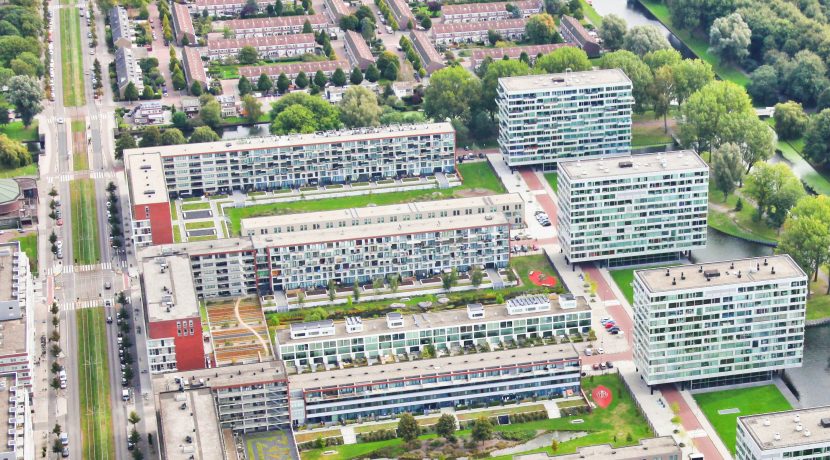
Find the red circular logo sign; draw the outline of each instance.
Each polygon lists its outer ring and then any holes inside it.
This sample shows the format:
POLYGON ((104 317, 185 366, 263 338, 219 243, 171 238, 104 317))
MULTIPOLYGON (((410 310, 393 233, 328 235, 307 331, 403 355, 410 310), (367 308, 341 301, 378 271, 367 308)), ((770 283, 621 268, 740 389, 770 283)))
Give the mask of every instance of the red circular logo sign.
POLYGON ((613 400, 613 396, 611 390, 604 386, 601 385, 593 389, 592 393, 592 397, 594 401, 599 407, 603 408, 607 408, 613 400))

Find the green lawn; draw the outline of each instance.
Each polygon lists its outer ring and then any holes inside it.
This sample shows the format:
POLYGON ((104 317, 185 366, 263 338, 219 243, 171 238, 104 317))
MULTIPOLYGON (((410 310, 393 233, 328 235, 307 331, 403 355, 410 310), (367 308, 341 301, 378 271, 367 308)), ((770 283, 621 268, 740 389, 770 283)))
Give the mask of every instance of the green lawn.
POLYGON ((659 0, 640 0, 641 3, 649 10, 668 28, 703 60, 709 63, 720 78, 731 81, 741 86, 746 86, 749 82, 749 77, 740 69, 730 64, 722 63, 719 58, 708 51, 709 46, 708 39, 701 35, 692 33, 674 26, 671 19, 667 5, 659 0))
POLYGON ((23 142, 34 141, 38 141, 38 125, 37 121, 33 121, 31 125, 28 128, 24 126, 22 121, 16 121, 0 126, 0 133, 6 134, 11 139, 23 142))
POLYGON ((231 231, 234 236, 240 233, 241 220, 245 218, 305 212, 325 211, 368 206, 372 204, 378 206, 396 204, 407 202, 453 198, 460 191, 472 189, 480 189, 502 194, 505 190, 489 163, 484 162, 462 164, 457 167, 465 180, 462 186, 450 189, 432 189, 382 193, 313 200, 260 204, 243 208, 230 208, 226 212, 231 224, 231 231))
MULTIPOLYGON (((730 215, 710 207, 709 212, 709 226, 724 233, 741 238, 773 242, 777 241, 778 237, 777 230, 767 225, 765 221, 756 221, 754 217, 756 210, 752 205, 744 201, 744 205, 741 211, 735 212, 730 216, 730 215)), ((735 194, 730 195, 727 201, 724 204, 722 192, 710 189, 710 199, 712 203, 723 204, 727 206, 731 210, 735 208, 739 196, 735 194)))
POLYGON ((0 171, 0 178, 12 178, 24 176, 37 176, 38 172, 38 168, 37 164, 33 163, 19 168, 9 169, 0 171))
POLYGON ((792 141, 785 141, 779 140, 777 145, 778 149, 782 151, 782 156, 792 164, 792 168, 795 174, 804 182, 815 190, 818 194, 830 195, 830 179, 817 170, 806 160, 802 157, 801 152, 804 144, 803 138, 792 141))
POLYGON ((772 412, 790 410, 791 406, 775 385, 767 385, 754 387, 695 394, 694 398, 724 443, 734 455, 736 438, 736 423, 737 417, 772 412), (717 411, 738 408, 740 413, 720 415, 717 411))
POLYGON ((645 126, 634 124, 632 128, 632 147, 640 147, 669 144, 673 142, 671 136, 665 132, 663 126, 657 125, 645 126))
POLYGON ((181 204, 182 211, 186 211, 205 210, 211 208, 211 203, 207 202, 198 202, 196 203, 191 203, 181 204))
POLYGON ((70 182, 70 197, 72 216, 73 247, 74 263, 81 264, 94 264, 100 261, 100 251, 97 218, 97 206, 95 198, 94 182, 90 179, 78 179, 70 182))
POLYGON ((30 271, 36 277, 38 273, 38 255, 37 234, 33 233, 22 237, 14 238, 13 241, 19 241, 22 249, 29 259, 30 271))
POLYGON ((203 236, 194 236, 188 237, 188 242, 205 241, 212 240, 216 240, 218 236, 214 235, 205 235, 203 236))
MULTIPOLYGON (((85 171, 89 169, 88 153, 86 149, 82 151, 73 151, 73 171, 85 171)), ((76 133, 85 133, 86 129, 86 124, 84 120, 72 120, 71 125, 71 131, 73 134, 73 138, 76 133)), ((74 140, 73 145, 74 147, 74 140)))
POLYGON ((584 15, 593 23, 596 28, 600 27, 602 23, 602 16, 594 9, 592 5, 585 0, 579 0, 580 4, 581 4, 584 15))
POLYGON ((86 459, 115 459, 114 435, 111 417, 110 388, 107 352, 105 312, 102 308, 76 309, 78 333, 78 389, 80 397, 80 418, 82 433, 82 457, 86 459))
POLYGON ((85 105, 85 101, 82 59, 83 54, 78 9, 74 8, 61 8, 60 13, 61 47, 60 53, 61 55, 64 99, 64 105, 69 107, 85 105))
POLYGON ((211 221, 188 222, 185 225, 185 229, 190 230, 205 229, 214 228, 214 223, 211 219, 211 221))
POLYGON ((629 303, 629 305, 633 305, 633 288, 632 286, 634 269, 620 269, 616 270, 611 270, 610 274, 612 278, 629 303))
POLYGON ((812 297, 807 300, 807 311, 806 316, 807 320, 813 320, 822 319, 830 317, 830 295, 825 294, 826 290, 820 293, 815 293, 812 297))
POLYGON ((178 243, 182 242, 181 231, 179 225, 174 224, 173 226, 173 230, 174 242, 178 243))
POLYGON ((171 216, 171 220, 174 221, 178 220, 177 210, 175 201, 170 201, 171 216))
POLYGON ((556 173, 545 173, 544 176, 546 180, 554 192, 558 192, 558 174, 556 173))
POLYGON ((287 437, 291 435, 283 431, 272 431, 270 432, 250 434, 243 437, 248 460, 261 460, 291 458, 289 443, 287 437))
POLYGON ((506 406, 499 408, 457 414, 458 420, 475 420, 481 417, 495 417, 501 415, 507 415, 532 412, 546 411, 545 406, 541 404, 534 404, 532 405, 516 405, 506 406))

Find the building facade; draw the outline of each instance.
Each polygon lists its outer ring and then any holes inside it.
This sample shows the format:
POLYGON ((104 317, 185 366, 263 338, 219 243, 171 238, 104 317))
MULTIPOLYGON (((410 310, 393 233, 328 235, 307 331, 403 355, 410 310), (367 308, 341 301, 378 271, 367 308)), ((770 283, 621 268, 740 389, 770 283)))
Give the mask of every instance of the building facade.
POLYGON ((537 57, 547 54, 559 48, 570 45, 559 43, 557 44, 529 45, 500 48, 485 48, 472 50, 471 61, 474 69, 478 69, 481 65, 488 57, 494 60, 501 60, 506 56, 510 59, 519 59, 523 53, 527 55, 531 64, 535 63, 537 57))
POLYGON ((690 265, 635 271, 633 284, 634 296, 634 362, 646 383, 650 385, 677 383, 684 387, 696 388, 768 380, 775 371, 802 366, 803 353, 807 276, 788 254, 697 265, 690 265))
POLYGON ((212 61, 237 57, 244 46, 251 46, 257 51, 259 57, 265 59, 274 59, 314 53, 316 45, 314 34, 308 33, 287 35, 276 35, 260 37, 208 40, 207 57, 212 61))
POLYGON ((596 57, 600 55, 601 48, 599 42, 596 32, 589 32, 577 19, 567 15, 563 15, 560 20, 559 33, 566 42, 575 44, 583 50, 590 57, 596 57))
POLYGON ((375 60, 368 45, 360 33, 350 30, 345 30, 345 47, 348 58, 354 67, 358 67, 365 71, 369 65, 373 64, 375 60))
POLYGON ((444 5, 441 9, 441 16, 445 24, 464 22, 494 21, 515 18, 517 13, 521 18, 526 18, 543 11, 543 2, 536 0, 523 0, 525 1, 509 2, 475 3, 459 4, 452 4, 444 5))
POLYGON ((564 161, 559 163, 559 174, 557 226, 561 245, 567 260, 572 263, 591 261, 607 261, 611 266, 676 259, 681 253, 706 246, 707 231, 709 170, 707 165, 693 150, 651 154, 564 161))
MULTIPOLYGON (((247 0, 196 0, 188 5, 193 13, 201 15, 206 13, 209 17, 222 17, 235 16, 241 13, 248 3, 247 0)), ((262 0, 257 0, 256 3, 260 11, 265 11, 268 5, 274 2, 262 0)))
POLYGON ((308 22, 315 33, 324 30, 328 30, 329 24, 327 18, 321 14, 315 14, 313 15, 285 16, 279 17, 252 18, 244 19, 234 19, 223 22, 223 26, 228 28, 234 35, 236 39, 276 36, 302 33, 305 23, 308 22))
POLYGON ((124 156, 129 187, 132 216, 131 222, 133 243, 138 247, 162 244, 170 244, 174 242, 171 214, 170 203, 164 183, 164 173, 160 156, 144 155, 142 156, 124 156))
POLYGON ((326 13, 332 22, 336 24, 340 22, 338 21, 344 16, 348 16, 351 12, 348 5, 342 0, 325 0, 324 4, 326 13))
POLYGON ((499 128, 499 149, 510 167, 534 165, 553 170, 559 160, 606 155, 622 155, 630 153, 633 97, 631 80, 619 69, 500 78, 497 93, 499 128))
POLYGON ((293 82, 300 73, 304 72, 310 81, 313 79, 317 71, 322 71, 327 78, 331 77, 338 68, 349 74, 350 65, 349 61, 342 59, 332 61, 315 61, 264 65, 260 66, 243 66, 238 69, 240 75, 254 81, 264 74, 272 79, 276 83, 280 75, 285 74, 287 78, 293 82))
POLYGON ((505 19, 501 20, 473 22, 451 23, 435 24, 430 30, 433 42, 437 45, 449 45, 463 43, 485 43, 488 39, 488 34, 491 30, 497 32, 505 41, 519 41, 524 39, 526 19, 505 19))
POLYGON ((427 123, 423 124, 326 132, 315 134, 253 138, 238 140, 125 150, 125 158, 139 166, 160 162, 163 172, 151 180, 133 181, 133 196, 164 190, 171 198, 228 192, 232 190, 261 190, 421 176, 455 172, 455 133, 450 123, 427 123), (147 156, 146 160, 129 158, 147 156))
POLYGON ((143 77, 143 72, 140 67, 137 60, 134 55, 132 49, 124 47, 118 47, 115 52, 115 61, 117 84, 120 97, 124 97, 125 91, 131 82, 134 85, 139 95, 143 93, 144 88, 143 77))
POLYGON ((115 6, 110 9, 108 14, 113 44, 116 48, 123 47, 131 47, 133 39, 133 25, 130 20, 126 9, 120 6, 115 6))
POLYGON ((164 108, 160 101, 144 101, 137 106, 134 112, 133 119, 136 124, 146 125, 149 124, 160 124, 164 123, 164 108))
POLYGON ((418 23, 409 6, 406 0, 388 0, 387 3, 391 10, 394 18, 398 25, 398 30, 405 30, 410 27, 410 22, 413 26, 418 23))
POLYGON ((430 74, 445 67, 443 56, 438 52, 426 33, 418 30, 413 30, 410 34, 410 39, 421 58, 424 67, 429 74, 430 74))
POLYGON ((787 459, 808 460, 821 460, 830 458, 830 406, 817 407, 739 417, 737 421, 736 451, 735 460, 783 460, 787 459))

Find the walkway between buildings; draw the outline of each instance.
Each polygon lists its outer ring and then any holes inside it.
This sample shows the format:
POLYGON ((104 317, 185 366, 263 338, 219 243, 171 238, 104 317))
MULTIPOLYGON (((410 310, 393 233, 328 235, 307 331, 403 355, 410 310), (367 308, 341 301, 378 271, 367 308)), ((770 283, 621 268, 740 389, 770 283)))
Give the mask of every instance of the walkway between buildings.
POLYGON ((679 415, 683 428, 691 437, 696 448, 703 454, 706 459, 723 460, 732 459, 731 455, 726 447, 708 423, 704 416, 699 410, 688 392, 681 392, 673 385, 663 385, 660 390, 668 405, 677 404, 679 408, 679 415), (686 400, 692 400, 692 405, 686 400))

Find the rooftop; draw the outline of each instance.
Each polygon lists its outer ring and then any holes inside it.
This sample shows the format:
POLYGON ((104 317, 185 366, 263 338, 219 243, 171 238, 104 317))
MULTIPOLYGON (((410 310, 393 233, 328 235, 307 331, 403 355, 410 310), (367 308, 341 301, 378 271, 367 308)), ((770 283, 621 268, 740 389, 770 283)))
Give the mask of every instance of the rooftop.
POLYGON ((163 157, 168 157, 186 155, 194 155, 262 149, 291 147, 295 146, 354 142, 401 137, 408 137, 455 133, 451 123, 442 123, 424 123, 404 125, 397 125, 374 128, 364 128, 348 130, 327 131, 310 134, 295 134, 283 136, 267 136, 202 143, 140 148, 125 150, 125 157, 133 155, 141 155, 147 153, 159 153, 163 157))
MULTIPOLYGON (((183 48, 183 56, 185 63, 185 71, 188 78, 192 81, 198 81, 201 83, 207 83, 207 76, 201 54, 200 48, 188 46, 183 48)), ((181 5, 178 3, 173 3, 176 5, 181 5)))
POLYGON ((643 154, 607 157, 602 158, 561 161, 559 166, 560 172, 572 180, 581 180, 599 178, 610 178, 622 176, 644 175, 657 172, 699 170, 708 170, 708 165, 694 150, 681 150, 677 151, 643 154))
POLYGON ((245 46, 260 47, 266 47, 299 44, 313 46, 316 44, 314 34, 310 33, 302 33, 298 34, 278 35, 262 37, 253 37, 233 39, 217 39, 208 41, 208 50, 240 49, 245 46))
POLYGON ((788 448, 809 444, 823 444, 830 443, 830 406, 825 406, 805 409, 801 409, 772 413, 738 417, 738 424, 744 427, 746 431, 762 450, 768 450, 788 448), (823 426, 822 420, 826 421, 823 426))
POLYGON ((531 45, 498 48, 481 48, 472 50, 472 59, 474 63, 482 60, 489 56, 495 59, 502 59, 503 56, 507 56, 512 59, 518 59, 524 51, 532 61, 538 54, 547 54, 557 49, 568 45, 563 43, 553 44, 531 45))
POLYGON ((165 458, 169 460, 188 460, 194 458, 201 460, 223 460, 223 450, 221 442, 217 415, 215 411, 213 397, 209 389, 203 388, 194 391, 162 393, 159 397, 159 402, 164 444, 165 458))
POLYGON ((338 67, 346 71, 351 67, 348 61, 343 59, 332 61, 328 60, 322 61, 299 62, 289 63, 273 64, 257 66, 243 66, 238 69, 241 76, 246 76, 246 78, 257 78, 263 73, 273 78, 277 77, 282 73, 289 75, 299 74, 299 72, 304 72, 307 74, 312 74, 319 70, 324 72, 334 72, 338 67))
POLYGON ((305 232, 299 232, 263 235, 256 235, 251 237, 254 247, 259 248, 268 247, 273 248, 318 243, 341 241, 372 237, 392 236, 461 229, 500 225, 504 225, 508 223, 504 215, 500 213, 453 217, 427 219, 416 221, 374 224, 352 227, 322 229, 305 232))
POLYGON ((243 219, 241 223, 241 234, 245 235, 258 229, 287 224, 298 225, 305 223, 321 223, 343 220, 349 227, 354 220, 363 221, 364 219, 384 216, 396 216, 420 213, 426 218, 428 212, 436 212, 453 209, 460 209, 481 206, 498 206, 512 204, 523 204, 523 199, 516 193, 477 197, 460 198, 443 200, 415 202, 380 206, 371 206, 328 211, 310 212, 306 213, 257 217, 243 219))
POLYGON ((191 256, 219 253, 221 252, 228 253, 242 251, 252 251, 254 248, 249 238, 224 238, 226 239, 199 241, 184 243, 177 243, 173 244, 148 246, 137 250, 137 256, 139 260, 143 260, 162 256, 166 257, 178 254, 185 254, 191 256))
POLYGON ((631 87, 631 81, 621 69, 600 69, 597 70, 536 75, 500 78, 499 83, 500 87, 507 91, 522 91, 546 89, 554 89, 576 87, 592 87, 600 85, 617 84, 625 84, 631 87))
POLYGON ((359 58, 374 61, 374 57, 371 52, 371 50, 366 42, 363 38, 362 35, 357 32, 351 30, 347 30, 344 37, 347 44, 351 49, 351 51, 359 58))
POLYGON ((236 365, 189 371, 179 371, 166 373, 153 376, 153 387, 155 392, 160 394, 168 392, 179 392, 180 384, 176 379, 187 379, 189 385, 183 389, 197 389, 203 387, 214 389, 247 385, 259 383, 279 381, 286 379, 286 373, 282 361, 272 360, 267 362, 236 365))
POLYGON ((474 3, 462 4, 450 4, 444 5, 441 9, 442 16, 474 13, 506 11, 508 4, 512 4, 521 10, 525 10, 537 8, 541 8, 541 2, 534 0, 524 0, 526 1, 508 2, 474 3))
POLYGON ((584 297, 577 297, 577 308, 564 310, 560 307, 558 297, 554 294, 550 300, 551 309, 546 311, 509 315, 505 305, 483 307, 485 314, 483 318, 469 319, 466 307, 462 308, 412 315, 408 314, 404 315, 404 328, 390 329, 387 324, 386 317, 381 317, 362 320, 363 331, 354 333, 347 333, 345 321, 334 322, 335 335, 312 337, 308 338, 290 339, 290 328, 281 328, 276 331, 275 338, 279 345, 315 342, 387 333, 391 331, 400 332, 462 325, 473 325, 496 321, 514 320, 547 316, 565 313, 572 313, 589 310, 588 304, 584 297))
POLYGON ((172 320, 177 319, 199 317, 199 305, 191 272, 189 258, 185 255, 172 255, 172 256, 147 259, 142 260, 142 269, 144 280, 145 300, 148 310, 150 322, 172 320))
POLYGON ((642 439, 639 444, 634 446, 620 447, 615 448, 608 444, 580 447, 576 453, 563 455, 551 456, 544 452, 516 456, 515 460, 546 460, 550 459, 561 460, 605 460, 611 458, 618 460, 642 460, 646 457, 651 458, 667 457, 674 453, 679 458, 682 453, 680 448, 671 436, 642 439))
POLYGON ((564 14, 561 18, 561 24, 566 27, 583 42, 591 42, 596 43, 597 39, 590 34, 580 22, 580 21, 572 17, 564 14))
POLYGON ((528 19, 506 19, 504 20, 467 22, 443 24, 436 24, 431 28, 433 36, 443 34, 453 34, 467 32, 472 32, 494 30, 524 29, 528 19))
MULTIPOLYGON (((177 25, 177 29, 182 33, 195 34, 191 16, 189 10, 185 4, 177 2, 173 2, 172 12, 174 13, 173 18, 177 25)), ((185 47, 185 51, 187 51, 188 47, 185 47)))
MULTIPOLYGON (((14 285, 17 283, 17 275, 13 273, 16 267, 18 267, 17 254, 20 250, 19 242, 12 241, 7 243, 0 243, 0 301, 4 302, 18 299, 13 296, 13 291, 17 290, 14 285)), ((28 270, 28 265, 24 268, 28 270)))
POLYGON ((146 154, 142 155, 124 155, 127 165, 128 177, 131 194, 132 204, 137 206, 168 201, 168 193, 162 164, 160 155, 154 154, 146 154))
POLYGON ((8 320, 0 322, 0 358, 11 355, 26 353, 27 338, 26 331, 26 317, 16 319, 8 320))
POLYGON ((531 347, 421 360, 399 362, 361 367, 292 375, 289 380, 292 388, 306 390, 324 387, 345 386, 357 383, 362 384, 395 380, 423 375, 445 374, 472 371, 483 369, 554 360, 567 360, 578 359, 579 356, 571 343, 531 347))
POLYGON ((236 19, 225 21, 220 23, 220 29, 223 25, 233 31, 241 29, 259 29, 290 26, 302 26, 307 20, 311 25, 320 24, 325 24, 328 22, 325 16, 321 14, 316 14, 312 15, 287 16, 277 17, 256 18, 240 19, 236 19))
POLYGON ((665 292, 753 283, 799 277, 804 278, 805 274, 788 254, 723 261, 705 264, 690 264, 666 268, 661 268, 638 270, 634 272, 635 279, 639 279, 651 293, 665 292))

